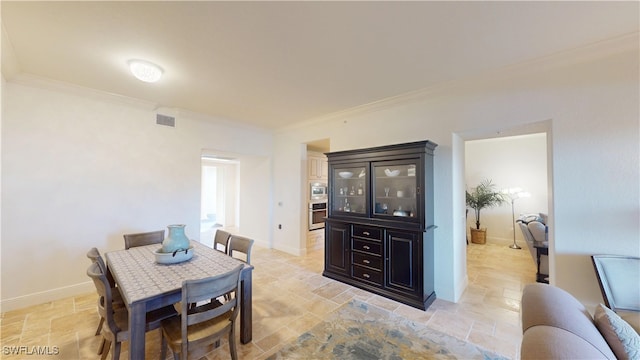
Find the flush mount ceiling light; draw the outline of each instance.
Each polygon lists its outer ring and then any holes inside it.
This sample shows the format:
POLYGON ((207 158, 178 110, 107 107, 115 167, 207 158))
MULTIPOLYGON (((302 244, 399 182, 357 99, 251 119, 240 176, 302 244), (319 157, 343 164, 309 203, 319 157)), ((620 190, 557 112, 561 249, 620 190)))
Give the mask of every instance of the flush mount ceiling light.
POLYGON ((152 63, 146 61, 140 60, 130 60, 128 63, 131 71, 134 76, 138 79, 142 81, 151 83, 156 82, 162 77, 163 71, 160 67, 152 63))

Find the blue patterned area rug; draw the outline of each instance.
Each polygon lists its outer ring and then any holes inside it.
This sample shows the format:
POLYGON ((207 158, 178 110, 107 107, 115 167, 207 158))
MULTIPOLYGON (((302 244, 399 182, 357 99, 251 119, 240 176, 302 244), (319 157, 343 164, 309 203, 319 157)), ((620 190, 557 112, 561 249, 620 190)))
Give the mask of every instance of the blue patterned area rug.
POLYGON ((293 341, 268 358, 269 360, 284 359, 288 360, 295 359, 338 359, 342 360, 385 359, 391 360, 410 359, 487 359, 506 360, 506 358, 412 321, 375 306, 355 300, 337 309, 322 322, 293 341))

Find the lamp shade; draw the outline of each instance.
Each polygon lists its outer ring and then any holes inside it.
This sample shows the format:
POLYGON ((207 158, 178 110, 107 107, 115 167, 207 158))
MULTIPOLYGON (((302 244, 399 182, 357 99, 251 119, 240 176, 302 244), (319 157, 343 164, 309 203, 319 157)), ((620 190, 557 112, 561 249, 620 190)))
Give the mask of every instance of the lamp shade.
POLYGON ((501 192, 506 195, 513 200, 516 199, 520 198, 531 197, 531 195, 529 192, 523 191, 523 189, 519 187, 513 187, 515 188, 511 188, 503 189, 501 192))

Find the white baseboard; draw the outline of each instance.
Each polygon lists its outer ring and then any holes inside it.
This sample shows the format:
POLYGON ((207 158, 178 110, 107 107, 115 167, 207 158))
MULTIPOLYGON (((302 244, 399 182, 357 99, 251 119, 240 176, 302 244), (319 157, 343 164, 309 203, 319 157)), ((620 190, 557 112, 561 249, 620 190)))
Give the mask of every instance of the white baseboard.
POLYGON ((298 256, 302 256, 306 254, 306 249, 302 249, 298 247, 283 246, 279 245, 280 246, 274 246, 273 248, 277 250, 285 252, 292 255, 298 256))
POLYGON ((86 282, 36 293, 7 299, 2 299, 0 302, 0 312, 5 312, 42 304, 61 299, 74 296, 86 294, 92 292, 96 292, 95 285, 90 281, 86 282))
POLYGON ((455 290, 454 298, 452 302, 457 303, 458 303, 469 283, 469 279, 467 274, 465 272, 465 275, 463 279, 463 281, 459 281, 455 290))

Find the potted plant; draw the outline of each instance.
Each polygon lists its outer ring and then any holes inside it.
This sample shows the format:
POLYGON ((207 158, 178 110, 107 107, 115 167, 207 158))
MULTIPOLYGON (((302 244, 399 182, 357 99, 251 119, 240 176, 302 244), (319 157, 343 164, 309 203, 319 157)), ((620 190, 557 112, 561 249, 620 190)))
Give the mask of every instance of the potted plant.
POLYGON ((488 179, 484 179, 470 192, 466 190, 466 205, 474 210, 476 222, 476 228, 470 228, 472 243, 482 244, 486 244, 486 228, 480 228, 480 213, 482 209, 495 207, 507 202, 505 195, 496 189, 495 185, 488 179))

